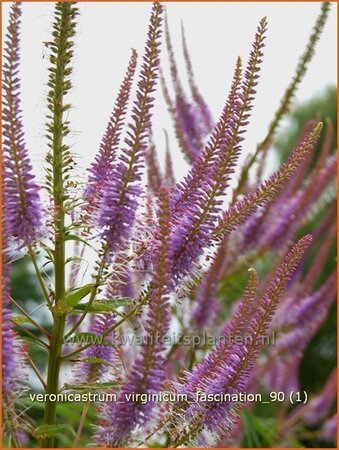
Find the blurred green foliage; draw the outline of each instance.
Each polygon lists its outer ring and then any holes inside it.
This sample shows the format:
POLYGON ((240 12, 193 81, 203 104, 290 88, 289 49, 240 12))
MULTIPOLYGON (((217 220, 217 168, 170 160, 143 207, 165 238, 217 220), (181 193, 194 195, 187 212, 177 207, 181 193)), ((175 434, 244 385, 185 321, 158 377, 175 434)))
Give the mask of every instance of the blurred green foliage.
MULTIPOLYGON (((275 143, 276 154, 277 154, 279 163, 286 160, 291 151, 294 147, 300 132, 303 127, 309 120, 316 119, 325 123, 327 119, 330 119, 334 127, 334 147, 337 148, 337 89, 333 86, 329 86, 314 97, 307 101, 296 106, 290 117, 279 133, 275 143)), ((318 150, 322 146, 324 136, 323 132, 318 144, 318 150)))

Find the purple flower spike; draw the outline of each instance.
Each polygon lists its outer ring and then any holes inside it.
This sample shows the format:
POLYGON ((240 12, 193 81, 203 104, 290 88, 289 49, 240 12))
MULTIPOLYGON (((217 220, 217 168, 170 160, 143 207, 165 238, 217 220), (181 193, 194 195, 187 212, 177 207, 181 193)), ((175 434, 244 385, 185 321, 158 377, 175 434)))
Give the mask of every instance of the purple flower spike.
POLYGON ((159 190, 159 220, 157 246, 154 250, 153 259, 154 268, 149 297, 149 307, 146 319, 144 343, 139 356, 136 360, 126 383, 119 395, 119 403, 105 405, 102 412, 102 424, 97 433, 96 438, 107 445, 118 444, 123 444, 136 425, 143 426, 152 416, 154 404, 150 403, 142 404, 138 402, 126 401, 127 394, 138 393, 158 393, 162 387, 165 375, 165 360, 163 355, 165 348, 164 338, 168 332, 170 323, 169 300, 169 293, 171 289, 169 249, 170 217, 168 192, 164 188, 159 190))
POLYGON ((324 440, 328 442, 334 442, 336 445, 337 437, 337 427, 338 421, 337 414, 335 414, 323 424, 322 428, 319 434, 319 437, 324 440))
POLYGON ((39 188, 34 179, 32 167, 26 147, 23 128, 20 95, 19 63, 20 59, 19 39, 20 27, 21 7, 20 3, 14 3, 11 8, 9 25, 4 48, 3 81, 3 164, 4 196, 6 200, 6 208, 8 216, 8 237, 13 239, 21 246, 30 244, 41 235, 42 220, 39 193, 39 188))
POLYGON ((331 411, 331 409, 334 404, 336 399, 337 385, 337 371, 335 368, 331 373, 322 389, 320 393, 318 394, 307 404, 305 413, 304 414, 304 421, 309 425, 315 425, 321 421, 328 416, 331 411))
MULTIPOLYGON (((228 328, 228 336, 233 336, 239 334, 243 336, 247 332, 252 339, 241 344, 236 344, 228 339, 224 340, 194 368, 192 372, 186 374, 185 382, 177 387, 178 392, 193 394, 200 392, 214 394, 222 392, 232 394, 236 394, 244 391, 251 376, 251 370, 259 353, 263 347, 263 337, 268 333, 272 319, 287 283, 298 266, 305 251, 309 246, 312 240, 311 236, 306 235, 295 244, 279 266, 272 281, 261 299, 256 301, 256 294, 258 283, 258 279, 255 271, 251 269, 249 281, 243 300, 239 306, 228 328)), ((234 415, 234 407, 239 405, 232 402, 218 402, 201 400, 201 402, 184 405, 186 421, 191 419, 189 433, 197 435, 205 428, 223 437, 232 422, 234 415)), ((179 441, 175 441, 175 446, 179 446, 182 441, 182 435, 179 441)), ((178 422, 179 434, 184 431, 178 422)))
POLYGON ((84 193, 85 200, 85 204, 84 208, 87 212, 96 211, 99 206, 105 187, 111 176, 116 158, 116 154, 120 140, 121 133, 125 120, 128 102, 129 98, 137 62, 137 52, 132 48, 132 53, 124 80, 121 85, 116 102, 100 146, 100 150, 90 168, 87 188, 84 193))
POLYGON ((118 249, 129 236, 133 225, 141 191, 140 183, 142 174, 143 158, 147 144, 147 140, 151 123, 151 111, 154 101, 153 94, 155 90, 160 60, 160 42, 163 5, 154 2, 152 10, 143 62, 138 83, 138 89, 132 110, 133 123, 129 124, 129 128, 125 142, 126 146, 123 150, 111 174, 109 183, 105 186, 105 190, 98 214, 98 225, 103 229, 102 233, 111 251, 118 249))

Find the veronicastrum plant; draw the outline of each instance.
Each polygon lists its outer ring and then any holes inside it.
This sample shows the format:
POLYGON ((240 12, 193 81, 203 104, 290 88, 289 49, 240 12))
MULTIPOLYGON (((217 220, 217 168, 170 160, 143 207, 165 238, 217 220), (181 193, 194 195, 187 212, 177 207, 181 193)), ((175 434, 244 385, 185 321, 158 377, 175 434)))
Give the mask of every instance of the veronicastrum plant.
MULTIPOLYGON (((101 142, 88 172, 85 186, 76 182, 75 159, 70 147, 69 93, 72 88, 72 69, 79 8, 72 2, 56 3, 50 41, 46 50, 49 58, 46 127, 45 183, 36 182, 25 140, 20 97, 20 42, 21 4, 12 4, 4 48, 3 77, 3 361, 4 442, 6 446, 90 446, 129 447, 229 446, 240 445, 243 427, 238 425, 242 407, 246 406, 245 392, 278 391, 284 394, 300 390, 298 372, 303 352, 327 316, 335 295, 335 272, 323 276, 335 237, 333 188, 336 167, 331 121, 324 125, 315 118, 306 124, 285 162, 267 178, 262 176, 281 120, 290 112, 293 97, 306 71, 327 18, 330 4, 323 3, 305 50, 266 135, 251 156, 239 164, 245 132, 249 125, 264 53, 268 21, 263 17, 258 26, 247 62, 237 58, 232 84, 219 118, 215 121, 196 83, 183 27, 182 45, 188 80, 188 93, 179 74, 164 6, 160 3, 150 4, 151 14, 143 56, 133 50, 101 142), (11 270, 18 256, 29 260, 49 314, 47 322, 13 297, 10 287, 11 270), (160 87, 174 126, 176 141, 167 140, 164 171, 160 167, 152 132, 154 93, 160 87), (183 180, 176 180, 171 155, 179 148, 190 166, 183 180), (27 403, 28 375, 40 384, 43 400, 36 414, 36 403, 27 403), (64 405, 61 395, 81 395, 79 415, 64 405), (149 396, 147 401, 135 394, 166 394, 172 401, 158 402, 149 396), (90 267, 91 280, 84 285, 83 278, 94 253, 94 263, 90 267), (200 394, 227 394, 223 402, 200 394), (43 353, 43 363, 34 360, 36 347, 43 353), (163 60, 169 61, 169 80, 163 69, 163 60), (186 339, 174 341, 171 337, 175 331, 186 339), (275 346, 266 346, 269 336, 274 336, 275 346), (223 303, 223 291, 233 305, 223 303), (229 182, 238 181, 232 191, 229 182)), ((291 412, 285 406, 275 436, 275 446, 284 445, 289 436, 297 436, 299 424, 324 425, 315 432, 333 439, 333 374, 312 402, 291 412)))

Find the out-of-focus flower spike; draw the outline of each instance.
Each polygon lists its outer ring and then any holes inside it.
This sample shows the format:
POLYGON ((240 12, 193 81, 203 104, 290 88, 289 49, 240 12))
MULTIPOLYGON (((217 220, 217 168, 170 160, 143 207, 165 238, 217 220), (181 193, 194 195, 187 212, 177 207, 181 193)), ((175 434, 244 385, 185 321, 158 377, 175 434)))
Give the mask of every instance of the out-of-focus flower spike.
POLYGON ((240 56, 237 60, 231 87, 227 100, 220 118, 209 140, 202 153, 194 163, 184 181, 178 184, 175 191, 172 196, 173 198, 173 207, 174 213, 182 214, 185 210, 186 206, 193 202, 199 194, 199 190, 201 186, 202 181, 209 176, 214 163, 217 151, 224 142, 224 136, 235 114, 237 106, 242 73, 241 62, 240 56))
POLYGON ((210 109, 209 108, 199 90, 195 82, 192 64, 188 48, 186 39, 184 25, 182 20, 181 22, 181 26, 182 44, 184 57, 188 76, 188 80, 192 95, 192 96, 196 103, 199 108, 205 127, 206 133, 212 130, 213 126, 213 121, 210 109))
POLYGON ((317 253, 315 261, 310 268, 303 279, 300 284, 300 289, 304 295, 310 293, 313 288, 319 277, 323 271, 328 258, 330 252, 333 247, 335 241, 336 233, 336 224, 333 224, 329 230, 327 235, 322 243, 321 247, 317 253))
POLYGON ((220 246, 214 259, 208 271, 205 273, 199 286, 198 286, 191 318, 191 325, 193 330, 200 330, 202 331, 207 327, 211 325, 220 307, 220 305, 217 293, 219 287, 220 279, 222 275, 224 267, 223 263, 225 258, 224 252, 224 248, 220 246))
POLYGON ((329 310, 335 298, 336 292, 336 274, 332 273, 318 291, 298 301, 289 310, 288 320, 284 321, 283 327, 287 326, 287 331, 280 334, 273 349, 269 353, 267 365, 265 367, 265 376, 267 385, 269 389, 287 392, 299 389, 298 372, 303 352, 309 342, 326 318, 329 310))
POLYGON ((75 378, 78 383, 95 383, 102 379, 104 375, 108 372, 109 368, 108 364, 113 364, 117 358, 116 351, 113 347, 112 342, 114 339, 114 333, 112 333, 104 339, 102 337, 103 333, 116 322, 116 318, 114 314, 110 313, 111 314, 98 314, 93 317, 89 331, 93 336, 90 337, 93 341, 91 346, 83 353, 83 362, 74 365, 74 370, 75 378))
POLYGON ((124 79, 120 87, 116 101, 100 145, 99 151, 90 167, 89 172, 88 183, 84 193, 85 201, 84 209, 88 212, 97 210, 99 206, 106 184, 110 179, 112 173, 113 167, 116 162, 116 155, 120 141, 122 129, 125 122, 127 108, 136 67, 137 61, 137 54, 136 50, 132 49, 132 53, 124 79))
POLYGON ((319 423, 327 417, 331 411, 332 407, 335 402, 337 389, 337 369, 336 367, 329 375, 320 392, 310 398, 306 404, 302 404, 293 409, 284 422, 282 428, 283 433, 292 431, 297 423, 301 421, 311 426, 319 423))
POLYGON ((196 157, 195 149, 192 148, 190 141, 186 137, 176 117, 176 110, 174 102, 171 98, 167 84, 165 78, 161 72, 160 80, 163 94, 168 110, 173 121, 174 129, 176 138, 185 158, 190 165, 196 157))
POLYGON ((171 262, 169 256, 170 243, 169 239, 170 229, 170 205, 168 193, 165 188, 161 188, 158 194, 159 200, 157 248, 154 250, 153 261, 154 266, 148 312, 145 328, 146 336, 139 356, 132 367, 128 380, 119 395, 119 404, 106 404, 102 412, 102 423, 97 432, 96 437, 100 442, 110 445, 123 444, 129 434, 136 425, 143 426, 152 416, 155 404, 151 402, 143 404, 126 401, 126 395, 134 392, 143 393, 158 393, 163 386, 165 361, 164 356, 165 345, 164 338, 168 332, 170 323, 170 312, 169 293, 171 289, 171 262))
POLYGON ((169 28, 167 12, 165 11, 164 25, 165 27, 165 38, 166 46, 168 54, 170 66, 171 79, 175 89, 176 95, 184 96, 184 91, 179 77, 177 64, 176 61, 169 28))
POLYGON ((327 232, 328 230, 335 221, 336 219, 336 200, 333 200, 329 205, 326 213, 319 223, 312 232, 313 238, 314 236, 314 241, 316 242, 320 241, 327 232))
POLYGON ((20 428, 19 416, 20 412, 17 409, 16 401, 23 392, 25 388, 24 384, 26 380, 24 356, 22 350, 22 345, 14 329, 11 321, 12 317, 10 291, 11 280, 10 279, 10 256, 8 228, 8 212, 5 208, 3 212, 2 229, 2 237, 4 245, 2 251, 2 271, 1 275, 2 291, 2 325, 1 329, 2 337, 1 341, 2 347, 2 394, 3 414, 2 418, 3 434, 3 438, 15 439, 20 428))
POLYGON ((123 150, 112 172, 109 183, 107 183, 98 214, 98 224, 102 229, 102 233, 111 251, 120 247, 124 241, 130 234, 132 225, 134 224, 136 211, 141 190, 140 182, 142 174, 143 160, 151 123, 151 111, 154 101, 153 93, 156 87, 160 62, 160 43, 163 7, 160 3, 154 2, 153 4, 142 66, 138 83, 138 89, 132 110, 132 122, 129 127, 125 141, 126 146, 123 150))
POLYGON ((165 15, 165 34, 167 50, 169 58, 170 72, 175 93, 175 99, 172 103, 173 107, 169 107, 169 112, 171 113, 179 143, 184 154, 190 163, 194 161, 198 155, 202 147, 202 139, 206 133, 201 124, 200 110, 198 113, 196 106, 194 105, 188 100, 179 77, 177 65, 171 39, 168 23, 167 15, 165 15))
POLYGON ((163 183, 162 176, 160 172, 159 163, 157 158, 156 145, 151 135, 149 139, 149 144, 145 152, 145 157, 147 168, 148 183, 148 187, 154 195, 155 195, 163 183))
MULTIPOLYGON (((328 158, 325 166, 317 172, 316 177, 313 170, 310 177, 307 181, 307 185, 303 192, 299 203, 297 209, 296 207, 295 216, 299 218, 299 223, 304 219, 311 206, 322 197, 328 186, 335 183, 335 179, 337 170, 337 158, 335 153, 328 158)), ((295 221, 294 226, 296 227, 298 223, 295 221)))
POLYGON ((165 162, 165 167, 164 180, 167 188, 172 188, 175 184, 175 178, 172 160, 169 143, 169 139, 168 134, 166 130, 164 130, 165 136, 166 145, 165 162))
POLYGON ((322 127, 322 123, 319 123, 315 129, 310 134, 293 152, 286 162, 267 180, 260 185, 253 193, 250 193, 230 207, 223 215, 213 233, 215 238, 218 239, 232 232, 238 226, 246 221, 250 215, 254 213, 258 207, 262 206, 281 190, 290 179, 306 156, 313 148, 320 134, 322 127))
POLYGON ((336 400, 337 384, 337 372, 336 367, 330 374, 319 394, 318 394, 308 402, 303 415, 303 421, 309 425, 316 425, 329 415, 332 407, 336 400))
POLYGON ((20 58, 20 33, 21 3, 16 2, 11 5, 9 24, 4 45, 3 79, 3 170, 4 196, 8 213, 7 234, 9 239, 13 239, 18 246, 30 245, 42 235, 42 218, 39 194, 39 188, 35 180, 32 167, 26 146, 22 119, 19 70, 20 58))
POLYGON ((321 429, 318 434, 319 438, 327 442, 331 442, 335 444, 336 447, 337 439, 337 427, 338 421, 337 414, 335 414, 323 424, 321 429))

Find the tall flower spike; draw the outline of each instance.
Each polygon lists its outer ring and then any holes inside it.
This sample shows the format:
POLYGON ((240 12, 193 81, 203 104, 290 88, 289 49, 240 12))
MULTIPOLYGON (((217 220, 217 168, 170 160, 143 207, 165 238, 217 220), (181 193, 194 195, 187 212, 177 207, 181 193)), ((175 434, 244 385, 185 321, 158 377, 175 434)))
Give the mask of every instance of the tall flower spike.
POLYGON ((164 353, 165 347, 164 338, 169 330, 170 320, 169 304, 170 280, 169 240, 170 224, 169 197, 166 189, 162 188, 159 192, 158 244, 153 257, 154 266, 149 304, 148 314, 145 327, 146 335, 144 339, 140 354, 131 370, 128 380, 119 395, 119 404, 106 404, 102 412, 103 422, 95 437, 107 445, 119 445, 125 443, 129 434, 136 425, 144 425, 152 416, 152 411, 155 405, 151 403, 143 404, 127 401, 125 396, 134 392, 141 393, 156 393, 160 391, 164 380, 164 353))
POLYGON ((235 129, 233 139, 228 143, 234 146, 234 154, 240 150, 238 146, 243 139, 240 135, 244 133, 244 128, 247 124, 253 104, 255 89, 258 83, 258 74, 262 60, 265 35, 267 26, 265 17, 261 22, 255 37, 254 43, 247 66, 245 70, 245 78, 241 86, 241 58, 237 59, 233 80, 229 95, 220 119, 212 133, 211 137, 203 152, 186 177, 183 183, 178 185, 177 190, 174 194, 174 211, 182 209, 199 195, 202 182, 209 182, 212 176, 211 172, 215 168, 217 159, 229 156, 230 149, 225 144, 225 138, 233 126, 235 129))
POLYGON ((238 56, 237 60, 232 83, 229 95, 218 123, 213 131, 208 143, 201 154, 195 162, 185 178, 183 182, 178 183, 175 190, 172 195, 172 199, 174 213, 182 214, 185 210, 186 206, 194 202, 199 195, 202 181, 210 175, 215 159, 216 153, 224 141, 224 136, 230 124, 237 107, 242 72, 241 65, 241 60, 238 56))
POLYGON ((213 122, 211 113, 195 82, 192 64, 187 44, 183 22, 181 22, 182 45, 187 72, 189 85, 191 90, 192 96, 196 103, 199 108, 201 116, 205 126, 205 130, 207 134, 211 130, 213 126, 213 122))
POLYGON ((217 217, 221 210, 224 196, 240 152, 240 144, 245 127, 248 123, 253 102, 263 50, 267 24, 265 17, 259 24, 239 95, 239 99, 231 99, 236 102, 233 113, 226 130, 223 129, 224 121, 217 125, 216 130, 212 135, 212 139, 221 140, 215 151, 215 160, 207 179, 200 180, 200 191, 195 202, 187 209, 186 213, 179 222, 173 237, 173 259, 175 263, 175 269, 174 274, 175 278, 180 278, 188 274, 191 268, 210 244, 212 231, 216 223, 217 217))
POLYGON ((319 123, 315 129, 310 134, 293 152, 286 162, 268 180, 264 182, 252 193, 250 193, 230 207, 223 215, 213 233, 215 238, 219 239, 223 236, 227 235, 237 228, 236 227, 245 222, 257 209, 268 201, 282 189, 296 171, 308 152, 312 150, 320 134, 322 127, 322 123, 319 123))
POLYGON ((236 336, 244 335, 250 319, 253 313, 254 305, 257 296, 258 282, 259 282, 257 273, 254 269, 250 269, 248 282, 243 297, 240 301, 232 317, 224 328, 222 335, 222 341, 210 354, 206 356, 204 360, 195 367, 191 374, 187 374, 186 384, 195 389, 195 381, 199 379, 203 380, 225 357, 232 348, 236 336))
POLYGON ((84 193, 85 201, 84 209, 89 212, 97 210, 101 201, 105 186, 110 179, 113 169, 120 140, 122 129, 125 122, 127 108, 136 67, 137 61, 137 54, 136 50, 132 49, 132 53, 124 79, 120 87, 116 102, 100 145, 99 151, 89 170, 88 184, 84 193))
POLYGON ((307 68, 315 52, 315 46, 319 40, 327 19, 331 5, 328 1, 321 4, 321 11, 316 21, 304 52, 298 62, 293 79, 289 86, 288 86, 282 99, 279 107, 275 114, 274 120, 271 123, 266 137, 258 147, 261 148, 268 147, 271 143, 275 132, 278 127, 283 116, 289 112, 290 106, 298 87, 307 71, 307 68))
POLYGON ((71 80, 72 68, 72 63, 74 52, 74 45, 73 38, 75 34, 76 22, 76 18, 78 14, 78 10, 74 2, 58 2, 55 6, 55 19, 53 25, 52 41, 49 46, 50 54, 49 60, 50 62, 47 99, 47 106, 50 112, 46 126, 49 151, 46 157, 47 164, 46 171, 47 172, 46 181, 47 187, 54 201, 54 207, 57 212, 62 207, 63 203, 68 198, 67 187, 66 183, 69 179, 74 163, 69 146, 64 143, 64 138, 70 133, 69 122, 65 117, 71 106, 66 100, 68 94, 72 86, 71 80))
POLYGON ((143 61, 138 83, 138 89, 132 110, 132 122, 129 127, 125 141, 126 147, 122 151, 112 173, 110 183, 107 184, 100 207, 98 215, 98 224, 103 230, 103 235, 107 242, 110 250, 114 251, 129 236, 131 227, 134 222, 136 210, 138 206, 138 198, 141 192, 140 182, 142 173, 141 172, 143 165, 142 159, 147 145, 148 132, 151 124, 151 111, 154 100, 152 94, 155 90, 159 66, 161 27, 163 6, 156 1, 153 5, 143 61))
POLYGON ((22 121, 19 71, 20 55, 19 51, 21 3, 12 3, 10 14, 10 20, 4 46, 3 81, 3 169, 4 193, 8 215, 8 238, 13 238, 18 245, 28 245, 41 236, 42 221, 39 188, 35 181, 31 164, 26 146, 22 121))
MULTIPOLYGON (((180 387, 179 391, 192 393, 200 391, 206 393, 218 393, 222 392, 235 394, 243 391, 250 376, 251 370, 259 353, 263 346, 263 337, 268 333, 271 321, 279 301, 288 281, 298 266, 306 249, 310 245, 312 238, 307 234, 294 245, 277 270, 275 276, 263 296, 257 303, 255 312, 244 324, 249 323, 245 327, 251 338, 250 342, 246 339, 244 344, 234 344, 230 346, 228 342, 219 344, 187 377, 187 381, 180 387), (217 365, 214 356, 218 354, 217 365)), ((232 402, 207 402, 203 401, 196 404, 190 405, 185 413, 187 417, 192 417, 192 425, 189 430, 190 436, 186 433, 173 443, 177 446, 188 441, 198 435, 204 428, 223 436, 234 416, 234 409, 237 405, 232 402)), ((253 302, 244 301, 249 305, 253 302)), ((256 285, 255 279, 252 286, 256 285)), ((249 293, 253 289, 249 287, 249 293)))

